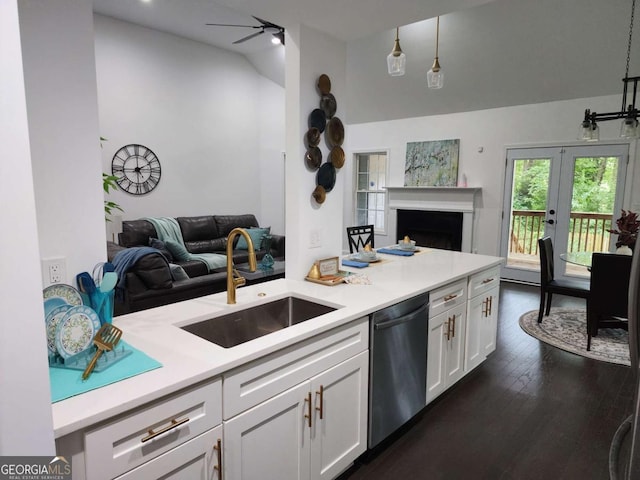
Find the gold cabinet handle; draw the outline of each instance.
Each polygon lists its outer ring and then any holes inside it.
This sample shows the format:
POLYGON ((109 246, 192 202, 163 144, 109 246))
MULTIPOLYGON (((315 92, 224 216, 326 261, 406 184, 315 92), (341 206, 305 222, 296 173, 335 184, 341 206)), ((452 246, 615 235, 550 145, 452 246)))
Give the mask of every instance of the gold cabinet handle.
POLYGON ((320 390, 316 392, 316 395, 319 395, 319 407, 315 407, 317 408, 315 409, 319 411, 319 417, 322 421, 323 417, 323 396, 324 390, 323 385, 320 385, 319 389, 320 390))
POLYGON ((222 456, 221 439, 218 439, 216 445, 214 445, 214 450, 216 450, 217 456, 217 464, 218 465, 214 466, 214 470, 217 471, 218 475, 218 480, 222 480, 223 473, 222 472, 222 456))
POLYGON ((446 328, 446 332, 444 334, 446 337, 448 342, 450 338, 450 318, 448 318, 448 319, 445 323, 446 328))
POLYGON ((492 313, 492 296, 489 296, 488 299, 489 309, 488 307, 489 313, 490 316, 492 313))
POLYGON ((493 281, 493 278, 488 278, 484 280, 480 283, 485 284, 489 283, 493 281))
POLYGON ((443 302, 447 302, 454 299, 458 297, 458 294, 452 294, 445 296, 443 300, 445 301, 443 302))
POLYGON ((150 440, 160 435, 178 427, 179 426, 189 421, 188 417, 180 420, 172 419, 170 425, 167 426, 155 432, 151 429, 148 430, 148 435, 142 438, 140 442, 145 442, 150 440))
POLYGON ((483 315, 485 317, 489 316, 488 315, 489 303, 487 298, 485 298, 482 302, 482 310, 481 315, 483 315))
POLYGON ((452 338, 455 338, 455 331, 456 321, 456 317, 457 316, 453 315, 452 320, 453 325, 452 328, 452 338))
POLYGON ((311 406, 312 400, 312 396, 311 392, 308 392, 308 395, 306 399, 305 397, 305 403, 308 403, 308 414, 304 414, 304 418, 308 419, 308 425, 310 429, 312 426, 312 404, 311 406))

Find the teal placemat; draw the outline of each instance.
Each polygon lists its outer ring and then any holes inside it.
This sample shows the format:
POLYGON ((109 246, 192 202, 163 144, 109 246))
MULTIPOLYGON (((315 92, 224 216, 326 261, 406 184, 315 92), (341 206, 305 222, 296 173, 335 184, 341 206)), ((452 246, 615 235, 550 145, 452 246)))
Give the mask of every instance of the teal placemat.
POLYGON ((114 383, 119 381, 163 366, 162 364, 126 343, 121 341, 118 347, 119 349, 122 345, 133 353, 105 370, 98 372, 93 372, 85 382, 81 379, 83 371, 51 367, 49 369, 52 403, 114 383))

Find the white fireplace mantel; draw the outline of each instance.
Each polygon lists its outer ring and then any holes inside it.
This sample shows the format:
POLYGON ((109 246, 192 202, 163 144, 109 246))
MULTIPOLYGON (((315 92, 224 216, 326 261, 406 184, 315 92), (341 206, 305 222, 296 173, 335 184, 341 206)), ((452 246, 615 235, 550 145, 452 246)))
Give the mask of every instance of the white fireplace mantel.
POLYGON ((394 209, 426 210, 439 211, 474 212, 476 194, 482 190, 480 187, 410 187, 386 187, 389 194, 389 208, 394 209))
POLYGON ((418 210, 452 212, 463 212, 462 252, 473 252, 474 214, 476 195, 482 191, 481 187, 418 187, 406 186, 404 187, 386 187, 388 194, 388 205, 391 210, 418 210))

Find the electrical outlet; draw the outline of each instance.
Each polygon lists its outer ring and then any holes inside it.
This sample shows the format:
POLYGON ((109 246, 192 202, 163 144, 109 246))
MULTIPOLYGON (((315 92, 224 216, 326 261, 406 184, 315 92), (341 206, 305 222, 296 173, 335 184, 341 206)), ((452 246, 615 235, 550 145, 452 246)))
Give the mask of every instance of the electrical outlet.
POLYGON ((42 262, 42 270, 44 287, 54 284, 64 283, 66 278, 66 261, 64 257, 57 257, 55 258, 44 259, 42 262))

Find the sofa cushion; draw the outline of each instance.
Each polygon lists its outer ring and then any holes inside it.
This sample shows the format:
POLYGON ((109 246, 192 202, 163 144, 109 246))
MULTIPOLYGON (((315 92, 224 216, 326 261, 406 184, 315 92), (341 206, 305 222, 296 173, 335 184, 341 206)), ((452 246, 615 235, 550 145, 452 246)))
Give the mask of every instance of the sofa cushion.
POLYGON ((174 281, 187 280, 190 278, 185 271, 181 265, 172 263, 170 265, 171 274, 174 281))
POLYGON ((164 242, 156 238, 150 238, 149 242, 149 246, 158 250, 163 254, 169 263, 173 262, 174 260, 173 256, 166 246, 164 242))
POLYGON ((256 217, 252 214, 243 214, 241 215, 214 215, 214 217, 220 237, 227 237, 232 230, 237 227, 246 228, 259 227, 256 217))
MULTIPOLYGON (((246 229, 247 232, 252 241, 255 250, 260 250, 262 247, 262 236, 270 234, 270 226, 265 228, 252 228, 246 229)), ((236 245, 236 249, 241 250, 248 250, 248 245, 244 237, 245 236, 240 236, 236 245)))
POLYGON ((137 261, 132 270, 148 289, 166 289, 172 287, 173 282, 170 269, 164 257, 160 253, 146 255, 137 261))
POLYGON ((180 265, 190 278, 193 278, 206 275, 209 273, 208 266, 204 262, 197 260, 193 260, 185 262, 176 262, 180 265))
POLYGON ((166 240, 165 245, 176 261, 177 260, 183 262, 191 260, 191 255, 184 246, 174 241, 170 240, 166 240))
POLYGON ((150 238, 158 238, 158 235, 153 225, 149 221, 142 219, 132 220, 123 221, 122 227, 122 231, 118 236, 120 245, 127 247, 140 246, 148 246, 150 238))

